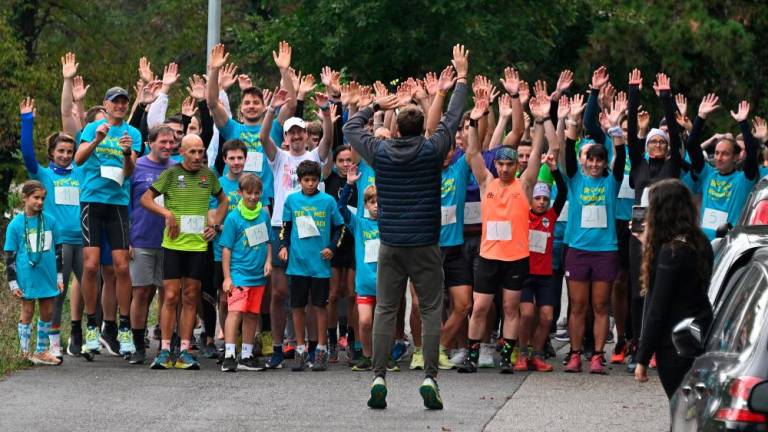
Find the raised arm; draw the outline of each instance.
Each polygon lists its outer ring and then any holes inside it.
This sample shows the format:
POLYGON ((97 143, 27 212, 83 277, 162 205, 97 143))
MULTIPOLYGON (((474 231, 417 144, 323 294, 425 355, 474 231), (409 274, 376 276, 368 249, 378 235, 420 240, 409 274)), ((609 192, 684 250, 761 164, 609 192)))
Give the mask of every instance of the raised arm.
POLYGON ((600 111, 598 98, 600 91, 609 82, 609 75, 605 66, 601 66, 593 72, 592 83, 585 113, 584 114, 584 126, 588 135, 593 138, 596 142, 605 143, 605 134, 600 126, 598 116, 600 111))
POLYGON ((749 115, 750 105, 748 101, 744 100, 740 102, 737 112, 731 111, 731 115, 735 121, 739 124, 744 139, 746 155, 744 166, 744 176, 749 180, 754 180, 757 178, 759 165, 758 154, 759 145, 752 134, 749 124, 747 120, 749 115))
MULTIPOLYGON (((507 135, 504 141, 504 145, 509 145, 516 148, 519 144, 525 131, 526 125, 524 117, 524 112, 522 102, 520 97, 521 83, 519 76, 518 71, 508 66, 504 71, 504 78, 500 80, 511 99, 510 107, 512 111, 511 114, 512 128, 511 132, 507 135)), ((494 145, 493 139, 490 145, 494 145)))
POLYGON ((478 131, 478 121, 484 115, 488 108, 488 101, 483 98, 478 100, 470 115, 470 125, 468 135, 468 143, 465 156, 480 187, 482 193, 488 182, 492 181, 493 177, 486 167, 481 152, 478 131))
POLYGON ((333 124, 338 118, 336 115, 336 104, 330 104, 328 96, 322 93, 317 93, 315 96, 315 102, 320 110, 319 116, 322 121, 323 135, 318 146, 318 155, 323 162, 327 159, 334 136, 333 124))
POLYGON ((151 104, 147 113, 147 125, 150 129, 155 126, 163 124, 166 118, 169 100, 169 95, 172 85, 178 81, 179 77, 177 64, 173 62, 165 66, 160 88, 157 98, 154 103, 151 104))
POLYGON ((571 100, 569 117, 566 122, 565 145, 564 153, 565 163, 565 173, 570 178, 574 177, 578 169, 578 158, 576 150, 576 141, 578 138, 578 120, 580 119, 585 108, 583 95, 577 93, 571 100))
POLYGON ((455 45, 453 48, 453 58, 452 63, 457 73, 456 84, 446 112, 442 117, 439 124, 434 133, 428 138, 434 141, 437 146, 438 155, 444 156, 448 151, 454 139, 466 100, 467 92, 467 87, 468 61, 469 51, 462 45, 455 45))
POLYGON ((34 120, 34 99, 27 97, 20 102, 21 126, 21 150, 25 166, 27 170, 31 175, 35 175, 38 171, 39 166, 35 157, 33 140, 34 120))
MULTIPOLYGON (((703 98, 699 106, 698 115, 694 123, 694 130, 698 129, 700 130, 707 116, 718 108, 719 108, 719 99, 715 94, 711 93, 703 98)), ((698 174, 703 170, 705 162, 701 149, 699 145, 698 139, 692 139, 690 136, 687 145, 687 150, 691 163, 694 174, 698 174)), ((694 138, 698 138, 698 135, 694 138)))
POLYGON ((676 118, 675 103, 671 91, 671 86, 669 77, 663 73, 659 73, 654 87, 659 92, 659 96, 662 102, 668 127, 668 134, 670 138, 670 155, 671 161, 678 169, 681 165, 682 159, 680 150, 682 145, 680 138, 680 127, 675 119, 676 118))
POLYGON ((108 122, 104 122, 97 127, 92 141, 81 143, 77 148, 74 158, 76 165, 82 165, 91 155, 100 142, 105 138, 109 130, 110 126, 108 122))
POLYGON ((544 92, 537 92, 536 96, 529 101, 529 105, 535 121, 534 132, 532 139, 532 150, 529 159, 528 166, 521 176, 523 187, 530 201, 533 200, 532 194, 534 186, 538 178, 539 171, 541 166, 541 155, 543 151, 545 137, 544 128, 544 123, 552 123, 549 114, 551 101, 544 88, 544 92))
POLYGON ((617 182, 621 183, 623 179, 626 155, 624 134, 620 126, 620 120, 626 109, 626 99, 617 98, 611 104, 610 109, 605 109, 604 114, 609 124, 608 132, 615 148, 613 164, 611 168, 613 177, 617 182))
POLYGON ((62 131, 74 137, 82 126, 79 117, 74 112, 73 81, 79 65, 76 61, 76 57, 74 53, 68 52, 61 59, 62 66, 63 84, 61 100, 62 131))
POLYGON ((278 118, 279 123, 282 124, 295 113, 296 105, 297 90, 294 86, 292 78, 289 70, 291 62, 292 52, 291 46, 286 41, 281 41, 278 46, 278 52, 273 51, 273 58, 275 63, 279 70, 281 77, 281 87, 286 90, 286 102, 284 106, 280 111, 278 118))
POLYGON ((207 92, 206 96, 207 102, 216 126, 220 129, 224 127, 229 119, 229 116, 223 106, 219 99, 219 71, 225 64, 229 56, 222 44, 217 44, 212 50, 208 72, 207 92))
POLYGON ((501 145, 505 133, 506 127, 513 114, 512 106, 512 99, 508 94, 504 94, 498 99, 499 111, 499 118, 490 141, 489 149, 493 149, 501 145))
POLYGON ((437 90, 431 103, 425 124, 425 128, 428 135, 431 135, 436 129, 442 115, 442 111, 446 94, 453 87, 455 80, 455 72, 453 67, 448 65, 441 73, 436 85, 437 90))
POLYGON ((274 161, 278 149, 270 136, 275 111, 287 103, 287 90, 283 89, 275 89, 274 95, 268 90, 263 90, 263 96, 264 102, 268 107, 265 113, 259 135, 264 151, 270 161, 274 161))
POLYGON ((629 147, 628 149, 631 166, 635 169, 640 166, 645 150, 645 144, 638 137, 638 112, 640 100, 640 93, 642 86, 642 77, 640 69, 634 69, 629 75, 628 111, 627 118, 627 135, 626 139, 629 147))

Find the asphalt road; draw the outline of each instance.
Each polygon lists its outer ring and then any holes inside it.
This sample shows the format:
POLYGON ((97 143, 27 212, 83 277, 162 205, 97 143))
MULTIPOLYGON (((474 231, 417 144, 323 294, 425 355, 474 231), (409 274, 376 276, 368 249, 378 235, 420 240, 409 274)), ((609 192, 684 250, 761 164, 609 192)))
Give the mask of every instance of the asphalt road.
POLYGON ((400 362, 405 371, 388 375, 388 410, 372 411, 365 406, 372 374, 351 371, 340 364, 332 365, 328 372, 293 372, 286 370, 225 374, 211 361, 203 359, 201 371, 153 371, 146 366, 133 366, 120 359, 101 355, 92 364, 69 356, 61 367, 38 367, 15 373, 0 382, 0 431, 54 430, 167 431, 311 430, 357 431, 362 430, 403 431, 564 431, 568 430, 613 431, 617 430, 656 431, 668 429, 667 402, 656 376, 647 384, 639 385, 622 369, 613 370, 609 376, 571 375, 560 372, 500 375, 497 369, 466 375, 443 370, 438 378, 445 405, 444 411, 425 411, 418 392, 423 372, 407 370, 407 362, 400 362))

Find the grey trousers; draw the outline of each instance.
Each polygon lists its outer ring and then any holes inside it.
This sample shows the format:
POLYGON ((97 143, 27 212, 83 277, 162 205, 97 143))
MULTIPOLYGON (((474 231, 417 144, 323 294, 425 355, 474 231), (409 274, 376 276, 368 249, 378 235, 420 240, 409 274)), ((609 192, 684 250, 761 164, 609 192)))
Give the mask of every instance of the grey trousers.
POLYGON ((443 289, 444 279, 440 249, 438 245, 417 247, 393 247, 381 244, 379 251, 376 290, 377 294, 373 328, 373 363, 375 376, 386 376, 386 367, 390 354, 397 315, 409 278, 411 279, 418 297, 422 321, 423 352, 425 365, 425 375, 433 378, 437 376, 438 370, 439 344, 443 303, 443 289))
POLYGON ((71 277, 73 273, 79 284, 82 280, 83 258, 83 245, 62 244, 62 259, 63 263, 62 272, 64 284, 64 290, 55 300, 52 323, 57 328, 61 323, 61 317, 64 303, 66 299, 71 277))

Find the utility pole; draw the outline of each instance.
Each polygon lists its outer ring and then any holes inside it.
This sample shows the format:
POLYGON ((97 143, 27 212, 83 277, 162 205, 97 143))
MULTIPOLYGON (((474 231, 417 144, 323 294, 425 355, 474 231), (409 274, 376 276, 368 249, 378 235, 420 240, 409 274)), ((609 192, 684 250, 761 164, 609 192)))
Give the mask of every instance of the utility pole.
POLYGON ((206 56, 208 64, 210 61, 210 56, 213 47, 220 42, 221 11, 221 0, 209 0, 208 5, 208 22, 207 45, 207 52, 206 56))

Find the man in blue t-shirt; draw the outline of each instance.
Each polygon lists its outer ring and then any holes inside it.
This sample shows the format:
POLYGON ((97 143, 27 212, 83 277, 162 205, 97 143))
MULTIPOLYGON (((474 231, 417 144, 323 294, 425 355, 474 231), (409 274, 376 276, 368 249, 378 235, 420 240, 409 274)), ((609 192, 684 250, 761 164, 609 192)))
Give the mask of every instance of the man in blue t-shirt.
POLYGON ((97 279, 100 261, 101 236, 106 235, 112 248, 112 255, 116 280, 116 286, 119 314, 118 338, 121 355, 129 355, 135 352, 129 318, 132 290, 129 270, 128 231, 129 222, 128 211, 130 183, 125 181, 132 173, 134 166, 131 152, 141 145, 141 133, 124 121, 129 109, 128 91, 120 87, 112 87, 106 92, 103 103, 108 117, 88 124, 81 133, 80 144, 75 155, 75 163, 83 168, 83 178, 80 191, 80 219, 84 249, 84 262, 82 286, 87 322, 84 354, 88 356, 99 349, 100 332, 97 326, 96 311, 98 296, 97 279))

